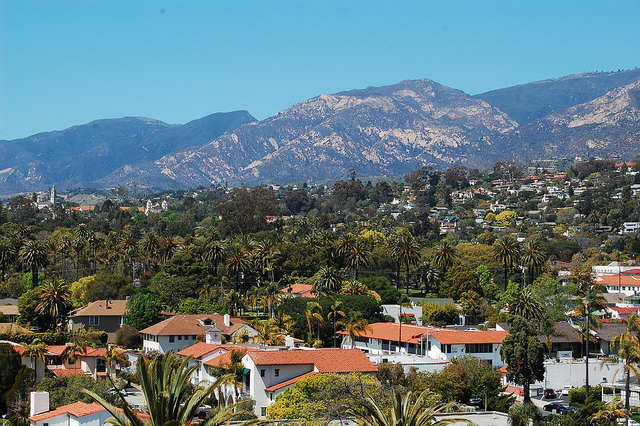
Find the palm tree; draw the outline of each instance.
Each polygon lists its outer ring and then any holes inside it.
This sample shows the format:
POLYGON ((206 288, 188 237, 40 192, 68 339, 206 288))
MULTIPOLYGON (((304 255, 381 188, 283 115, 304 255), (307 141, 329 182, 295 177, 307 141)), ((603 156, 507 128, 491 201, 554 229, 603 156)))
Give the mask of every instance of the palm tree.
POLYGON ((236 316, 239 311, 244 308, 243 299, 239 293, 232 289, 226 296, 224 300, 224 303, 230 311, 232 316, 236 316))
POLYGON ((373 332, 373 330, 368 321, 363 317, 361 313, 357 312, 349 318, 349 319, 344 325, 346 331, 350 337, 352 350, 355 346, 355 337, 360 335, 367 331, 373 332))
POLYGON ((39 359, 44 361, 44 357, 47 352, 47 344, 38 338, 35 338, 31 343, 26 345, 23 355, 28 355, 31 360, 31 368, 35 370, 34 362, 39 359))
POLYGON ((427 262, 423 262, 418 269, 418 273, 419 279, 422 284, 421 286, 424 290, 424 294, 429 292, 433 292, 434 287, 439 281, 441 277, 441 274, 439 270, 433 267, 427 262))
POLYGON ((260 268, 269 278, 272 283, 275 281, 273 263, 277 260, 281 253, 275 247, 274 243, 269 239, 265 241, 258 242, 255 247, 255 260, 256 266, 260 268))
POLYGON ((519 315, 530 321, 539 321, 544 316, 544 310, 541 304, 532 292, 530 287, 526 287, 520 294, 510 307, 510 313, 514 315, 519 315))
POLYGON ((336 337, 337 325, 342 318, 346 318, 346 313, 342 310, 344 302, 335 299, 331 299, 333 303, 332 303, 330 307, 331 311, 327 315, 328 320, 332 321, 333 327, 333 347, 336 348, 336 337))
POLYGON ((282 339, 280 337, 279 339, 280 331, 277 326, 276 321, 272 318, 267 319, 269 320, 258 321, 253 325, 258 333, 257 338, 257 343, 267 345, 275 345, 280 344, 282 339))
POLYGON ((451 418, 436 420, 436 415, 442 413, 451 411, 455 402, 445 403, 440 402, 440 396, 432 393, 427 389, 422 392, 417 398, 413 398, 412 392, 399 393, 393 388, 391 396, 391 407, 390 411, 385 410, 371 397, 366 397, 363 407, 354 409, 353 412, 359 425, 366 426, 420 426, 443 425, 461 422, 471 424, 468 420, 451 418))
MULTIPOLYGON (((625 378, 625 409, 629 414, 630 404, 630 380, 631 372, 637 378, 639 374, 637 365, 640 360, 640 341, 636 335, 628 331, 614 337, 609 345, 613 351, 619 344, 618 355, 619 357, 624 363, 621 368, 625 378)), ((601 365, 608 363, 618 363, 618 359, 605 358, 601 363, 601 365)))
POLYGON ((517 239, 510 235, 504 235, 496 240, 493 245, 494 257, 496 260, 503 264, 504 272, 504 286, 505 292, 508 281, 508 274, 512 271, 514 263, 519 259, 520 253, 520 248, 517 239))
POLYGON ((66 309, 69 303, 70 295, 70 291, 67 285, 62 281, 54 281, 49 283, 45 284, 40 303, 36 307, 36 312, 43 314, 47 314, 51 316, 54 327, 58 325, 57 319, 66 309))
POLYGON ((528 283, 529 285, 533 282, 533 278, 537 269, 546 263, 546 257, 544 253, 542 243, 538 237, 525 242, 520 259, 522 265, 527 268, 529 279, 528 283))
POLYGON ((341 291, 342 286, 343 276, 342 271, 335 267, 331 266, 324 266, 317 272, 314 289, 317 297, 321 293, 335 294, 341 291))
POLYGON ((582 269, 577 269, 572 272, 571 279, 577 286, 579 291, 580 301, 576 309, 579 315, 585 319, 582 327, 584 331, 580 333, 584 338, 586 351, 585 352, 585 367, 586 393, 587 399, 589 394, 589 353, 590 325, 599 326, 600 322, 599 318, 592 313, 608 308, 605 298, 601 295, 606 291, 602 285, 594 283, 591 267, 587 267, 582 269))
MULTIPOLYGON (((118 409, 93 392, 84 391, 107 410, 113 417, 107 421, 115 426, 175 426, 191 424, 198 411, 200 406, 224 385, 233 381, 233 375, 223 375, 207 387, 199 386, 192 390, 191 379, 193 373, 200 367, 196 364, 189 365, 193 359, 187 358, 181 361, 172 351, 168 351, 163 358, 157 358, 147 364, 141 358, 137 364, 137 371, 147 408, 148 421, 142 420, 121 394, 117 393, 122 402, 122 410, 118 409)), ((218 410, 216 418, 207 422, 207 426, 215 426, 224 424, 240 414, 248 414, 236 410, 238 402, 218 410)), ((255 424, 257 421, 249 421, 246 425, 255 424)))
POLYGON ((235 277, 234 283, 234 287, 237 292, 238 289, 238 284, 241 278, 241 273, 244 277, 244 271, 251 267, 251 252, 244 250, 239 244, 233 244, 228 247, 225 254, 226 260, 226 269, 228 274, 235 277))
POLYGON ((367 287, 362 283, 358 281, 348 281, 342 286, 341 294, 348 295, 364 295, 367 291, 367 287))
POLYGON ((27 268, 31 270, 32 276, 32 285, 35 287, 38 283, 38 271, 48 265, 49 261, 46 244, 42 241, 38 240, 28 240, 20 250, 20 260, 27 268))
POLYGON ((212 264, 214 269, 214 276, 217 276, 218 270, 218 266, 224 261, 225 257, 225 251, 226 247, 224 242, 219 240, 213 240, 207 244, 202 255, 202 260, 208 264, 212 264))
POLYGON ((111 370, 117 366, 127 366, 130 362, 127 356, 123 352, 117 345, 109 345, 106 350, 105 357, 106 364, 107 370, 107 375, 111 378, 111 370))
POLYGON ((77 364, 76 362, 80 355, 85 355, 87 346, 86 342, 74 339, 73 343, 66 346, 61 355, 63 360, 68 360, 74 364, 74 375, 76 374, 77 364))
POLYGON ((444 239, 437 244, 435 248, 435 252, 433 260, 434 264, 438 269, 442 271, 442 275, 445 275, 448 269, 452 266, 454 261, 456 257, 456 250, 449 240, 444 239))
POLYGON ((292 334, 291 333, 296 324, 292 317, 283 310, 278 310, 278 311, 274 319, 275 319, 276 324, 280 330, 282 330, 288 334, 292 334))
POLYGON ((356 240, 351 246, 349 250, 346 253, 346 265, 354 271, 354 280, 358 280, 358 273, 361 268, 370 266, 373 262, 373 257, 371 253, 363 242, 356 240))
POLYGON ((2 276, 0 280, 5 281, 6 270, 8 265, 13 262, 16 258, 16 251, 14 246, 10 240, 3 238, 0 242, 0 263, 2 276))
POLYGON ((419 261, 420 255, 419 251, 420 247, 419 243, 410 235, 401 235, 396 242, 396 254, 400 263, 405 265, 406 271, 406 293, 409 294, 409 271, 410 265, 414 265, 419 261))
POLYGON ((322 315, 322 308, 320 304, 316 302, 307 302, 307 308, 305 312, 307 323, 309 329, 309 333, 311 338, 313 337, 313 330, 314 320, 318 325, 318 339, 320 336, 320 328, 324 323, 324 318, 322 315))

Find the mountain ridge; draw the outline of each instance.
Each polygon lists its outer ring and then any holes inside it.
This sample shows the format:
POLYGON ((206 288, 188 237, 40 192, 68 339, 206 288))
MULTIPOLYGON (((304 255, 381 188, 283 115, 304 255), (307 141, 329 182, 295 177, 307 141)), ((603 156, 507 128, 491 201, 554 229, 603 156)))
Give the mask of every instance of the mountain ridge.
POLYGON ((343 178, 352 167, 361 176, 400 176, 420 167, 429 166, 442 169, 454 164, 477 168, 490 167, 498 161, 522 161, 558 155, 640 156, 640 69, 616 73, 586 73, 496 90, 473 96, 428 79, 406 80, 388 86, 370 87, 320 95, 297 103, 265 120, 257 121, 246 111, 213 114, 182 125, 169 125, 158 120, 132 117, 94 122, 57 132, 43 133, 19 140, 0 142, 0 193, 21 188, 28 191, 62 181, 66 187, 91 186, 105 187, 134 184, 173 189, 220 183, 249 184, 331 180, 343 178), (96 160, 116 158, 106 167, 95 167, 96 160), (17 159, 17 164, 5 164, 10 158, 17 159), (72 147, 81 152, 64 154, 72 147), (532 94, 536 94, 536 102, 528 102, 532 94), (69 138, 60 138, 67 131, 69 138))

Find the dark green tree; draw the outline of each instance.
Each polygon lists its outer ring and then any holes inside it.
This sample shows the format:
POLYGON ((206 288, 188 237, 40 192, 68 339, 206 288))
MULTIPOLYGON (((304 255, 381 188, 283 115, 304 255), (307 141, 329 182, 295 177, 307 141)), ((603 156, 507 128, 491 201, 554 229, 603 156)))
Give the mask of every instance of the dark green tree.
POLYGON ((124 322, 139 330, 146 328, 164 319, 164 318, 161 312, 162 311, 160 302, 156 296, 150 293, 137 293, 128 300, 127 305, 128 311, 124 316, 124 322))
POLYGON ((538 336, 538 332, 534 325, 521 316, 511 316, 511 327, 508 334, 505 338, 501 350, 501 355, 504 361, 508 364, 507 371, 508 379, 519 385, 522 385, 524 389, 524 402, 531 402, 529 390, 531 384, 544 378, 544 347, 538 336))

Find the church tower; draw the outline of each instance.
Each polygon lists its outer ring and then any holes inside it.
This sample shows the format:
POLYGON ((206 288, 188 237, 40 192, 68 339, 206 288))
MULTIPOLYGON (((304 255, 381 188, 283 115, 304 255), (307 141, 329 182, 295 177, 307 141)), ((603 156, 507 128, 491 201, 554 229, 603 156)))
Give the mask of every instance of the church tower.
POLYGON ((50 196, 49 204, 53 206, 54 204, 55 206, 56 198, 56 190, 55 185, 52 185, 50 196))

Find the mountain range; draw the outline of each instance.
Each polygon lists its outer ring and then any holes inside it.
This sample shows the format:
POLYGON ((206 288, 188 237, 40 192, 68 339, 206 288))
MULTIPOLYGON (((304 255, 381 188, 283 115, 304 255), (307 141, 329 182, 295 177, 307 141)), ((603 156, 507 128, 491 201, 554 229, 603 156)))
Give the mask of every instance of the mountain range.
POLYGON ((173 189, 225 182, 236 184, 285 183, 344 179, 349 169, 355 169, 359 177, 400 176, 424 165, 442 169, 454 164, 486 169, 499 161, 524 161, 561 156, 632 158, 640 153, 640 69, 609 73, 584 73, 496 90, 473 96, 427 79, 401 82, 393 85, 322 95, 295 104, 274 116, 259 122, 246 111, 213 114, 183 125, 171 125, 152 119, 136 117, 101 120, 59 131, 43 133, 21 139, 0 142, 0 195, 47 189, 53 184, 64 190, 82 187, 111 187, 119 185, 140 185, 160 189, 173 189))

